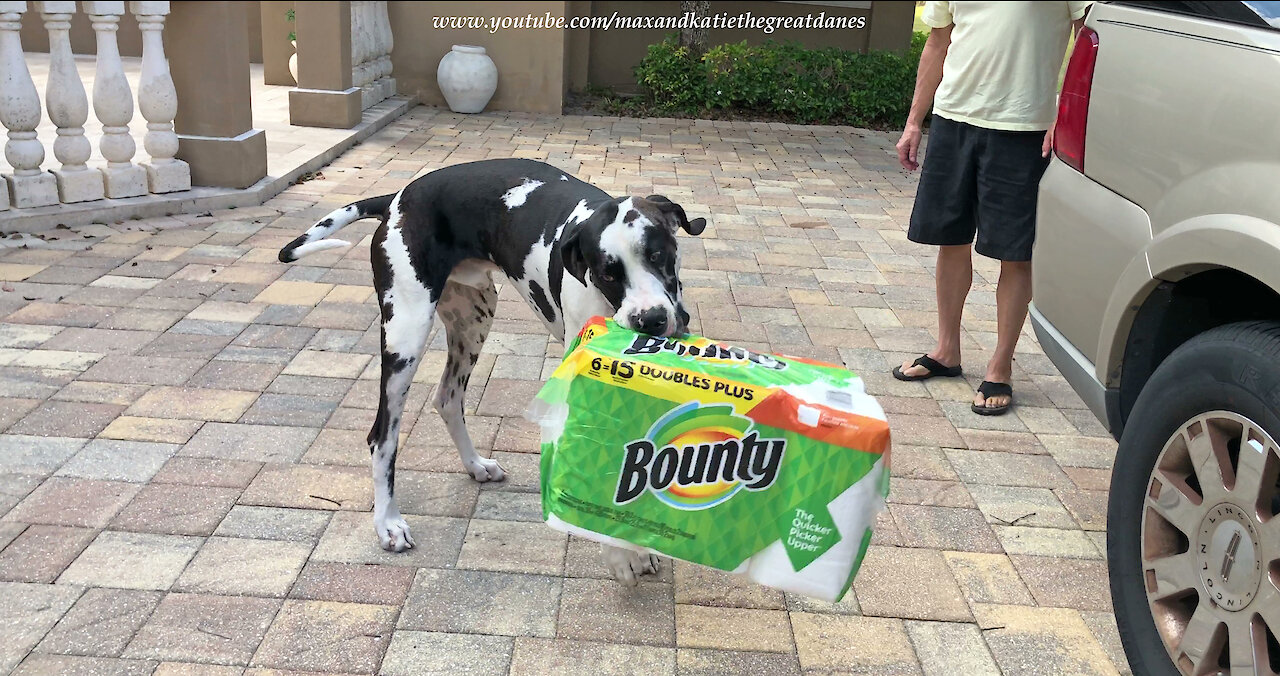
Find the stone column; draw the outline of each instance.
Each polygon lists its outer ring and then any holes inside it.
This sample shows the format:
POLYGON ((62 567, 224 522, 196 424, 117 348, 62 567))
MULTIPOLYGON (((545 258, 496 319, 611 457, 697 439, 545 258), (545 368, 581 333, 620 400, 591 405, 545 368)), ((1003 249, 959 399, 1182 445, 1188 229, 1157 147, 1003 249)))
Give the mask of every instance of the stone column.
POLYGON ((98 200, 105 196, 103 175, 99 170, 86 167, 92 152, 92 145, 85 135, 85 124, 88 118, 89 106, 87 95, 74 61, 69 34, 72 17, 76 10, 76 2, 68 0, 56 2, 37 2, 34 7, 41 12, 49 35, 50 63, 46 89, 46 106, 50 118, 57 126, 57 136, 53 145, 54 156, 61 162, 61 168, 52 172, 56 177, 60 202, 69 203, 98 200))
POLYGON ((144 168, 132 162, 137 147, 128 129, 134 113, 133 93, 124 72, 116 35, 121 17, 125 12, 124 2, 87 1, 82 4, 95 32, 97 48, 93 94, 93 109, 102 126, 103 135, 99 143, 100 152, 107 161, 107 167, 103 170, 106 198, 118 198, 139 196, 148 193, 147 175, 144 168))
POLYGON ((289 92, 290 120, 292 125, 351 129, 361 121, 362 90, 352 83, 351 4, 349 0, 329 1, 298 2, 295 8, 295 29, 297 33, 299 87, 289 92))
POLYGON ((57 181, 53 175, 40 169, 46 154, 35 130, 42 119, 39 95, 26 65, 20 39, 21 17, 28 9, 26 2, 0 1, 0 122, 8 131, 8 139, 4 149, 5 157, 14 170, 11 176, 6 177, 13 206, 21 208, 51 205, 58 202, 57 181))
POLYGON ((191 185, 190 170, 187 163, 174 157, 180 145, 172 123, 179 104, 164 50, 162 35, 166 16, 170 11, 170 3, 166 1, 144 1, 132 0, 129 10, 135 15, 142 34, 143 51, 138 100, 140 111, 148 123, 143 145, 151 158, 151 162, 143 165, 147 173, 149 188, 152 193, 164 193, 190 190, 191 185))
POLYGON ((244 188, 251 186, 267 174, 267 157, 265 131, 253 128, 247 21, 247 3, 209 0, 201 2, 174 2, 165 35, 172 77, 180 104, 174 122, 179 141, 177 157, 189 164, 192 185, 244 188))
POLYGON ((378 70, 380 75, 379 84, 381 89, 380 100, 396 95, 396 82, 392 75, 393 70, 391 54, 394 48, 394 39, 389 17, 389 6, 387 1, 376 2, 378 24, 381 37, 381 55, 378 60, 378 70))

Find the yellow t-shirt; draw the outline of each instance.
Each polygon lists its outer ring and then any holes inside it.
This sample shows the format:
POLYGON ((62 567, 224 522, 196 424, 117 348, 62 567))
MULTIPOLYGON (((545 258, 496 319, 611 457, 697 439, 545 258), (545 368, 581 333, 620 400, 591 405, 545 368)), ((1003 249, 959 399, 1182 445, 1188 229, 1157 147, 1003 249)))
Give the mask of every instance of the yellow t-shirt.
POLYGON ((1047 130, 1055 120, 1057 81, 1070 34, 1071 22, 1082 17, 1091 2, 967 1, 952 2, 930 1, 926 3, 920 20, 932 28, 943 28, 954 23, 943 69, 943 77, 935 95, 933 113, 948 119, 990 129, 1024 131, 1047 130))

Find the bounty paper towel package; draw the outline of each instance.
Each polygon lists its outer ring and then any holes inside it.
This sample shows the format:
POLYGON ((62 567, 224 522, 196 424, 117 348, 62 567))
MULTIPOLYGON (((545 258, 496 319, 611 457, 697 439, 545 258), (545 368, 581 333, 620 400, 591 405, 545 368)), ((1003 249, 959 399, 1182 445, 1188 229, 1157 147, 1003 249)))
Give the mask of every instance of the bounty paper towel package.
POLYGON ((528 417, 542 426, 541 489, 544 520, 556 529, 601 542, 642 550, 745 575, 758 583, 828 601, 838 601, 848 589, 867 549, 875 516, 883 508, 888 489, 890 435, 882 408, 864 390, 860 378, 841 367, 790 357, 763 355, 694 336, 663 339, 627 331, 598 317, 589 322, 530 407, 528 417))

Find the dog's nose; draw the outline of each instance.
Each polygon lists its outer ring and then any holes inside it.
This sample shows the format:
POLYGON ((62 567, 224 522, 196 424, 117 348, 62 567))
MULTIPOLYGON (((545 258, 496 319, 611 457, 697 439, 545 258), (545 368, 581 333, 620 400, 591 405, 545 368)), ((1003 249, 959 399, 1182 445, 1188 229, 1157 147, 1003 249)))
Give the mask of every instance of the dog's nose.
POLYGON ((642 311, 637 317, 635 323, 637 330, 643 333, 654 335, 661 335, 665 333, 668 323, 667 313, 665 309, 658 307, 654 307, 642 311))

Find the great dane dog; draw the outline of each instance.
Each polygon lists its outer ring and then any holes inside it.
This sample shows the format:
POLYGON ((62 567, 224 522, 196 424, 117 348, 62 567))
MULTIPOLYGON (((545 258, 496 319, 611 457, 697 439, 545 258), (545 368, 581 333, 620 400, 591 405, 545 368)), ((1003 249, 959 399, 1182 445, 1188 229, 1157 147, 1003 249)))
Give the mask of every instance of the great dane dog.
MULTIPOLYGON (((696 236, 706 227, 704 218, 689 220, 681 206, 659 195, 617 198, 548 164, 524 159, 501 159, 459 164, 428 173, 396 193, 358 201, 332 212, 278 252, 280 262, 291 262, 315 251, 350 245, 345 241, 325 238, 352 221, 376 217, 382 221, 372 238, 371 259, 374 283, 381 312, 381 387, 378 411, 368 438, 374 487, 374 526, 382 548, 399 552, 415 546, 409 528, 396 506, 394 477, 399 428, 408 391, 436 315, 445 325, 448 349, 447 362, 433 401, 449 432, 467 472, 478 482, 503 480, 503 467, 476 452, 465 425, 463 407, 467 385, 493 320, 498 296, 491 273, 500 271, 536 311, 552 335, 569 343, 593 315, 611 316, 622 326, 659 337, 685 332, 689 317, 683 306, 677 228, 696 236)), ((633 584, 639 575, 656 570, 653 557, 631 550, 604 545, 603 560, 616 579, 633 584)))

